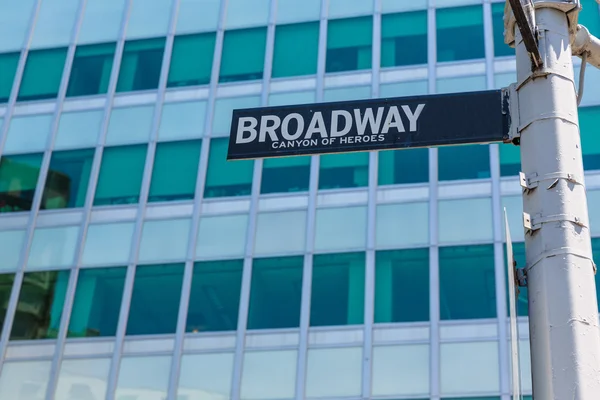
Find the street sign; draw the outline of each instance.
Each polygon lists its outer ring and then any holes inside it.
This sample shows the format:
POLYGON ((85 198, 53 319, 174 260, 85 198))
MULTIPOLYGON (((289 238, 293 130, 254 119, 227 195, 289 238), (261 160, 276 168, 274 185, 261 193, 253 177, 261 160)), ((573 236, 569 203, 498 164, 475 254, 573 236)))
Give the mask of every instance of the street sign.
POLYGON ((234 160, 351 152, 399 149, 466 144, 481 144, 507 141, 509 126, 507 99, 501 89, 475 92, 376 99, 314 104, 257 108, 234 110, 227 159, 234 160))

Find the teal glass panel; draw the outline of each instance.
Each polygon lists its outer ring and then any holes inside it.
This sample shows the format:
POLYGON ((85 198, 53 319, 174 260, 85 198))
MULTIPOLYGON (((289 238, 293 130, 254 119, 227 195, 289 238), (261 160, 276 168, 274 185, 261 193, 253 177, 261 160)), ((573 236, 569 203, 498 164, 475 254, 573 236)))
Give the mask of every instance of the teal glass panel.
POLYGON ((67 97, 92 95, 103 94, 107 93, 109 83, 111 75, 113 62, 116 48, 116 43, 101 44, 82 46, 77 47, 71 71, 67 93, 67 97))
POLYGON ((365 271, 365 252, 330 254, 315 255, 313 259, 312 285, 310 313, 310 326, 354 325, 363 323, 364 319, 365 271))
POLYGON ((580 0, 580 2, 582 9, 578 17, 578 23, 584 26, 593 34, 597 36, 600 31, 600 12, 598 3, 594 0, 580 0))
POLYGON ((77 283, 73 307, 69 322, 67 336, 71 338, 80 337, 104 337, 116 335, 127 269, 123 268, 113 268, 81 269, 78 275, 77 283))
POLYGON ((11 1, 2 1, 2 13, 0 13, 0 52, 19 50, 25 46, 25 41, 30 28, 30 21, 38 3, 37 0, 27 0, 11 1))
POLYGON ((216 33, 207 33, 203 34, 175 36, 167 84, 167 87, 180 87, 209 84, 211 78, 214 50, 216 39, 216 33))
POLYGON ((162 65, 165 43, 165 38, 150 39, 130 41, 125 42, 118 80, 116 91, 119 92, 149 90, 155 89, 158 87, 162 65))
POLYGON ((184 264, 167 264, 163 265, 157 265, 137 266, 136 270, 126 335, 172 334, 176 331, 184 269, 184 264))
POLYGON ((511 56, 515 56, 515 49, 510 47, 504 43, 504 16, 505 2, 500 3, 491 3, 492 11, 492 23, 493 31, 494 53, 494 57, 511 56))
POLYGON ((316 74, 317 70, 318 47, 319 37, 319 22, 311 22, 307 23, 284 25, 280 25, 276 27, 273 63, 272 77, 275 78, 316 74))
POLYGON ((206 198, 237 196, 245 196, 250 195, 252 184, 252 180, 254 165, 254 161, 246 160, 232 162, 226 160, 226 156, 228 147, 228 138, 211 140, 204 196, 206 198))
POLYGON ((48 99, 57 97, 64 69, 67 53, 67 48, 59 48, 57 49, 33 50, 28 53, 24 71, 17 99, 19 101, 26 101, 48 99))
POLYGON ((381 67, 388 67, 412 65, 426 64, 428 60, 427 53, 427 11, 412 12, 393 14, 386 14, 382 16, 381 39, 381 67), (417 51, 412 51, 408 49, 424 49, 417 51))
POLYGON ((481 5, 469 6, 436 9, 436 16, 437 46, 437 61, 441 62, 458 61, 472 59, 485 58, 484 30, 483 25, 483 9, 481 5))
POLYGON ((425 148, 421 149, 409 149, 385 151, 378 152, 378 181, 379 185, 406 184, 429 182, 429 164, 428 149, 425 148))
POLYGON ((86 149, 84 150, 62 151, 52 153, 49 171, 46 180, 42 202, 42 209, 48 209, 71 208, 83 207, 85 202, 94 155, 94 149, 86 149))
POLYGON ((344 188, 363 187, 368 185, 368 176, 369 152, 356 152, 358 153, 340 154, 330 154, 320 156, 319 187, 320 190, 327 189, 335 189, 344 188))
MULTIPOLYGON (((516 304, 517 316, 528 316, 528 292, 527 287, 514 287, 520 291, 516 299, 516 304)), ((517 264, 516 268, 524 268, 526 263, 525 252, 525 244, 521 242, 513 243, 512 242, 513 253, 513 257, 517 264)), ((506 274, 505 273, 506 285, 507 307, 507 316, 510 312, 509 299, 509 290, 508 281, 509 277, 508 272, 505 268, 506 274)), ((507 260, 506 245, 505 243, 503 247, 504 251, 504 259, 507 260)))
POLYGON ((195 332, 233 331, 237 329, 243 267, 243 260, 219 260, 221 261, 199 262, 194 264, 186 327, 186 332, 195 332))
MULTIPOLYGON (((0 274, 0 301, 4 304, 8 304, 11 294, 14 281, 14 274, 0 274)), ((2 307, 0 310, 0 335, 3 330, 3 324, 5 320, 7 307, 2 307)))
MULTIPOLYGON (((592 244, 593 258, 595 261, 600 260, 600 238, 592 238, 591 243, 592 244)), ((596 273, 595 275, 595 279, 597 296, 597 300, 600 305, 600 274, 596 273)))
POLYGON ((600 126, 600 107, 588 107, 579 109, 579 118, 580 130, 581 144, 583 156, 583 162, 585 170, 596 170, 600 169, 600 137, 598 134, 598 126, 600 126))
POLYGON ((518 175, 521 170, 520 147, 510 144, 499 144, 500 168, 500 176, 513 176, 518 175))
POLYGON ((383 251, 376 252, 375 279, 375 302, 374 323, 381 323, 429 321, 429 248, 383 251))
POLYGON ((177 21, 176 34, 180 34, 200 32, 216 31, 218 27, 220 6, 222 0, 180 0, 177 21))
POLYGON ((308 156, 292 157, 265 159, 263 163, 261 186, 261 194, 308 191, 310 175, 310 166, 311 158, 308 156))
POLYGON ((370 69, 372 64, 372 46, 373 26, 372 17, 365 17, 331 20, 328 23, 326 65, 326 72, 328 73, 366 69, 370 69))
POLYGON ((11 93, 18 64, 20 56, 19 51, 14 53, 10 53, 0 54, 0 103, 4 103, 8 102, 11 93))
POLYGON ((29 155, 7 156, 0 157, 0 213, 24 211, 30 211, 32 206, 33 200, 43 158, 43 154, 27 154, 29 155))
POLYGON ((35 19, 35 24, 33 32, 29 45, 32 48, 48 48, 68 45, 72 36, 73 27, 77 19, 80 0, 43 0, 38 7, 35 19))
POLYGON ((126 34, 126 39, 134 39, 156 37, 163 37, 167 35, 173 6, 172 0, 132 0, 129 4, 126 34))
POLYGON ((303 0, 300 7, 297 0, 277 0, 277 22, 281 24, 286 23, 307 21, 318 20, 321 12, 321 0, 303 0))
POLYGON ((266 46, 266 40, 267 30, 265 26, 258 28, 245 29, 225 31, 224 38, 221 64, 220 69, 219 82, 230 82, 262 79, 263 75, 266 46))
POLYGON ((25 273, 24 275, 10 336, 10 340, 28 340, 56 338, 58 334, 70 273, 69 269, 59 271, 35 272, 25 273), (33 314, 31 310, 37 311, 33 314))
POLYGON ((489 145, 462 145, 458 146, 444 147, 438 149, 438 172, 440 181, 450 180, 471 179, 483 179, 490 178, 491 174, 490 170, 489 145))
POLYGON ((124 11, 129 2, 122 0, 90 0, 86 1, 83 19, 77 39, 79 44, 100 43, 114 41, 118 39, 124 11))
POLYGON ((148 201, 150 202, 163 201, 189 200, 194 198, 201 146, 201 140, 191 141, 165 142, 157 144, 148 201))
POLYGON ((265 258, 253 260, 248 322, 247 329, 267 329, 298 328, 300 323, 300 314, 304 257, 300 256, 293 257, 265 258))
POLYGON ((94 199, 94 205, 134 204, 138 202, 141 189, 141 184, 143 177, 147 149, 147 145, 134 145, 132 146, 110 147, 104 149, 98 182, 94 199))
POLYGON ((227 11, 225 19, 225 25, 226 29, 236 28, 246 26, 264 26, 268 24, 269 13, 271 0, 227 0, 227 11))
POLYGON ((482 318, 496 318, 495 272, 494 267, 494 250, 493 245, 480 245, 474 246, 442 247, 439 250, 440 300, 440 320, 462 320, 482 318))
POLYGON ((11 119, 9 129, 6 135, 6 139, 3 151, 6 154, 22 154, 38 152, 43 152, 48 145, 48 141, 52 128, 53 114, 32 114, 34 115, 15 116, 11 119))

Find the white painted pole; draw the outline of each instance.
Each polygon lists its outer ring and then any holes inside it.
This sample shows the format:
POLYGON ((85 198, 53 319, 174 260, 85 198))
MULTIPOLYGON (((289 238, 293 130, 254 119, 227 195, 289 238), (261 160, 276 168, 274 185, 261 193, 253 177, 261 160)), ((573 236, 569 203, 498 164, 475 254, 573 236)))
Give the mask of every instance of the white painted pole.
POLYGON ((535 1, 535 21, 538 31, 539 48, 544 65, 540 71, 532 72, 531 62, 518 28, 514 31, 517 62, 517 88, 520 114, 511 118, 517 119, 520 129, 520 144, 522 171, 526 177, 524 185, 533 188, 523 193, 524 224, 526 228, 526 268, 529 303, 529 316, 533 393, 535 400, 600 400, 600 336, 591 243, 578 120, 577 103, 566 9, 574 4, 570 1, 535 1))

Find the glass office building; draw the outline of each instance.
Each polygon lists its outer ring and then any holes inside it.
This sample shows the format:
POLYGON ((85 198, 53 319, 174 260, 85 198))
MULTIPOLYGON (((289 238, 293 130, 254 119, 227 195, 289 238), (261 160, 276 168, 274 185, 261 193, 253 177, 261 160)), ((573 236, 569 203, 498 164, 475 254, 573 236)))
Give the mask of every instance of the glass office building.
MULTIPOLYGON (((225 161, 232 109, 239 108, 503 88, 515 80, 515 52, 502 43, 504 1, 470 0, 39 0, 0 0, 0 296, 3 305, 0 344, 0 398, 14 400, 135 400, 434 399, 509 400, 511 391, 507 295, 502 210, 507 206, 517 258, 523 266, 519 149, 509 145, 467 145, 454 147, 231 162, 225 161)), ((579 114, 595 251, 600 250, 600 91, 586 90, 579 114)), ((523 393, 530 394, 526 292, 522 291, 518 306, 523 393)), ((582 24, 600 35, 600 12, 594 0, 583 0, 582 24)), ((600 84, 600 72, 591 67, 586 74, 587 88, 600 84)))

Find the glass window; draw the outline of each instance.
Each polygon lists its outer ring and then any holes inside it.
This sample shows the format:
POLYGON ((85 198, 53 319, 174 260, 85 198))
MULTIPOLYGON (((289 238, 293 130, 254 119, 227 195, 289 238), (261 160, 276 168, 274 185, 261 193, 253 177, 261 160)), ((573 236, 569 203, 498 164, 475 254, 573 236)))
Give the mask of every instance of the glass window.
POLYGON ((257 217, 257 224, 255 238, 255 254, 260 255, 290 253, 299 253, 304 251, 306 238, 306 221, 307 211, 298 211, 259 213, 257 217), (285 231, 285 235, 281 234, 285 231))
MULTIPOLYGON (((516 298, 516 306, 517 316, 528 316, 528 292, 527 287, 518 287, 519 292, 516 298)), ((524 268, 526 259, 525 252, 525 247, 524 243, 513 243, 513 260, 517 262, 517 268, 524 268)), ((509 297, 510 295, 508 283, 505 283, 506 295, 507 316, 510 316, 510 301, 509 297)), ((503 245, 504 253, 504 260, 507 260, 506 244, 503 245)), ((505 268, 505 282, 508 282, 509 277, 508 272, 505 268)))
POLYGON ((121 223, 101 224, 90 224, 87 232, 85 245, 82 260, 82 265, 87 266, 128 264, 132 239, 134 232, 134 222, 119 222, 121 223))
MULTIPOLYGON (((3 304, 7 305, 10 299, 14 281, 15 274, 0 274, 0 300, 3 304)), ((5 306, 0 309, 0 335, 2 332, 3 328, 2 326, 4 322, 7 310, 7 306, 5 306)), ((1 389, 0 392, 2 393, 1 389)), ((1 388, 1 383, 0 387, 1 388)))
POLYGON ((43 0, 37 13, 33 37, 31 41, 31 48, 52 47, 66 46, 69 45, 74 25, 77 19, 80 0, 43 0))
MULTIPOLYGON (((158 87, 163 58, 165 43, 165 38, 156 38, 152 39, 129 41, 125 42, 116 91, 120 92, 158 89, 158 87)), ((137 0, 138 4, 141 1, 137 0)))
POLYGON ((190 200, 194 198, 200 155, 202 140, 194 141, 165 142, 157 144, 155 155, 148 201, 150 202, 165 201, 190 200))
POLYGON ((600 12, 598 8, 598 3, 593 0, 579 0, 582 7, 582 11, 579 15, 578 19, 578 23, 584 26, 591 32, 600 32, 600 12))
POLYGON ((246 243, 246 233, 248 221, 248 215, 239 215, 205 216, 200 219, 199 229, 196 247, 196 258, 220 258, 239 257, 244 255, 246 243))
POLYGON ((103 152, 102 161, 94 201, 94 205, 132 204, 138 202, 141 189, 141 184, 143 176, 146 157, 147 146, 145 145, 137 145, 105 148, 103 152))
POLYGON ((238 196, 247 196, 251 193, 254 164, 253 160, 245 160, 227 161, 226 158, 228 146, 228 139, 224 138, 211 140, 204 196, 206 198, 238 196))
POLYGON ((170 355, 163 356, 148 356, 126 357, 121 358, 118 380, 114 398, 121 400, 155 398, 160 399, 167 398, 168 386, 172 361, 170 355))
POLYGON ((320 156, 319 179, 319 190, 332 189, 363 187, 368 185, 369 156, 369 152, 355 152, 357 153, 337 154, 329 154, 320 156))
POLYGON ((89 147, 95 147, 98 140, 103 116, 103 110, 88 110, 90 111, 73 112, 63 113, 61 116, 54 144, 54 149, 84 148, 89 147))
POLYGON ((217 400, 231 398, 231 390, 233 373, 234 357, 233 353, 215 353, 213 354, 188 354, 182 356, 181 361, 180 374, 177 395, 177 399, 201 399, 205 398, 217 400))
POLYGON ((77 39, 80 44, 108 42, 117 40, 118 38, 124 11, 127 4, 127 0, 87 0, 85 6, 83 21, 77 39))
POLYGON ((376 244, 377 248, 386 248, 409 247, 421 245, 427 245, 429 242, 429 205, 426 201, 419 203, 386 204, 377 206, 376 219, 376 244))
POLYGON ((147 142, 151 134, 154 109, 153 105, 140 106, 123 108, 116 108, 112 109, 106 139, 106 145, 115 145, 142 142, 147 142))
POLYGON ((100 269, 81 269, 78 275, 75 297, 68 327, 68 337, 104 337, 116 335, 127 268, 102 268, 100 269))
POLYGON ((7 231, 0 231, 0 254, 3 254, 0 258, 0 271, 11 270, 18 268, 20 257, 20 252, 25 240, 25 230, 9 230, 7 231))
MULTIPOLYGON (((518 175, 521 170, 520 147, 510 144, 501 144, 499 147, 500 169, 500 176, 513 176, 518 175)), ((585 152, 585 145, 583 149, 584 154, 585 152)), ((584 155, 584 161, 585 159, 585 154, 584 155)), ((581 110, 580 113, 581 116, 581 110)))
POLYGON ((486 77, 482 74, 477 76, 457 77, 438 79, 437 82, 437 94, 454 93, 460 93, 485 90, 486 88, 486 77))
POLYGON ((504 43, 504 16, 505 2, 501 3, 492 3, 492 22, 493 30, 494 52, 494 57, 511 56, 515 56, 515 49, 510 47, 504 43))
POLYGON ((200 85, 204 85, 210 83, 212 69, 214 49, 216 40, 216 33, 206 33, 202 34, 177 36, 174 38, 173 50, 167 84, 167 87, 178 87, 200 85))
POLYGON ((106 396, 111 359, 109 358, 99 358, 95 359, 64 359, 61 364, 54 400, 69 400, 73 398, 90 399, 102 399, 106 396))
POLYGON ((66 97, 106 94, 108 89, 116 47, 116 43, 110 43, 106 44, 102 44, 83 46, 77 46, 69 81, 66 97))
POLYGON ((281 24, 286 23, 299 22, 304 21, 319 20, 321 12, 321 0, 303 0, 302 3, 298 3, 297 0, 277 0, 277 22, 281 24))
MULTIPOLYGON (((136 270, 126 335, 174 334, 176 330, 184 269, 184 264, 166 264, 161 265, 138 266, 136 270)), ((168 372, 165 378, 168 382, 168 372)))
POLYGON ((0 213, 24 211, 30 211, 32 206, 35 191, 42 161, 43 154, 27 154, 29 155, 7 156, 5 155, 0 158, 0 213))
POLYGON ((221 0, 180 0, 176 30, 176 34, 180 34, 204 31, 216 31, 218 25, 221 0))
POLYGON ((343 397, 360 396, 362 388, 362 375, 363 349, 358 347, 353 348, 313 349, 308 349, 307 364, 306 387, 306 397, 311 398, 336 397, 343 397))
POLYGON ((494 250, 493 245, 478 245, 480 246, 440 247, 439 252, 440 298, 440 320, 452 320, 486 318, 496 318, 495 274, 494 269, 494 250))
POLYGON ((429 320, 429 248, 383 251, 376 252, 375 281, 375 308, 374 323, 416 322, 429 320))
POLYGON ((325 208, 316 210, 316 223, 315 246, 315 251, 336 250, 340 250, 358 248, 363 248, 366 244, 367 216, 367 206, 353 206, 355 207, 337 208, 325 208))
MULTIPOLYGON (((588 189, 586 194, 587 196, 588 210, 589 216, 588 214, 591 236, 600 236, 600 207, 596 206, 600 204, 600 190, 590 190, 588 189), (592 205, 591 207, 588 205, 592 205)), ((514 199, 519 201, 518 206, 522 207, 522 197, 518 196, 514 199)), ((516 209, 522 211, 522 209, 516 209)))
POLYGON ((314 75, 317 71, 317 66, 319 35, 319 22, 309 22, 300 24, 280 25, 276 27, 272 76, 274 78, 305 75, 314 75))
POLYGON ((413 345, 391 346, 378 346, 373 348, 372 393, 373 396, 400 396, 417 395, 428 396, 430 392, 429 390, 430 370, 429 355, 429 345, 417 344, 413 345))
POLYGON ((378 154, 378 161, 379 165, 378 172, 378 185, 407 184, 424 183, 429 181, 429 157, 427 148, 380 151, 378 154))
POLYGON ((428 59, 427 54, 427 11, 418 11, 414 12, 407 12, 395 14, 387 14, 382 16, 382 28, 381 34, 382 38, 381 49, 381 67, 388 67, 412 65, 427 64, 428 59), (419 51, 407 51, 407 49, 423 49, 419 51))
POLYGON ((597 134, 597 128, 600 123, 600 107, 588 107, 579 109, 579 118, 581 137, 581 144, 583 155, 583 162, 586 170, 596 170, 600 169, 600 138, 597 134))
POLYGON ((196 101, 172 103, 167 103, 163 105, 159 131, 158 136, 158 141, 179 140, 194 138, 198 138, 203 135, 205 127, 205 119, 207 102, 204 100, 200 101, 196 101))
POLYGON ((228 0, 226 18, 226 28, 229 29, 237 27, 256 25, 267 25, 269 14, 270 0, 228 0))
POLYGON ((442 395, 460 394, 469 393, 481 393, 496 392, 500 390, 499 377, 498 342, 476 342, 474 343, 442 343, 440 346, 440 365, 441 391, 442 395))
POLYGON ((371 86, 355 86, 353 87, 346 87, 326 89, 324 91, 323 98, 324 102, 347 101, 367 99, 371 98, 371 86))
POLYGON ((34 7, 38 2, 35 0, 21 0, 17 2, 10 2, 6 3, 0 16, 0 52, 16 50, 20 50, 25 44, 26 37, 29 32, 29 25, 33 15, 34 7), (6 6, 10 3, 10 7, 6 6))
POLYGON ((12 89, 20 57, 19 51, 14 53, 10 53, 0 54, 0 71, 2 72, 0 75, 0 103, 4 103, 8 102, 12 89))
POLYGON ((183 260, 186 258, 188 240, 189 236, 191 219, 176 219, 174 220, 144 221, 143 226, 142 235, 139 253, 139 262, 145 262, 183 260))
POLYGON ((266 159, 263 162, 261 186, 261 194, 265 194, 289 192, 299 192, 308 191, 309 187, 310 173, 310 166, 311 160, 310 156, 301 156, 299 157, 289 157, 266 159))
POLYGON ((495 88, 498 89, 504 88, 509 86, 511 83, 515 83, 517 80, 516 76, 516 72, 509 72, 507 73, 498 73, 494 75, 495 84, 495 88))
POLYGON ((58 151, 52 153, 49 170, 46 180, 41 207, 45 209, 74 208, 83 207, 85 202, 92 165, 95 151, 92 149, 84 150, 58 151))
POLYGON ((264 399, 262 400, 279 399, 289 399, 294 398, 296 380, 297 360, 297 350, 284 350, 282 351, 272 351, 246 352, 244 355, 242 371, 241 394, 240 399, 245 400, 264 399))
POLYGON ((29 115, 20 117, 16 117, 11 120, 6 140, 4 151, 5 154, 16 153, 42 152, 47 146, 48 140, 51 130, 51 125, 53 117, 52 114, 44 114, 42 115, 29 115))
MULTIPOLYGON (((263 75, 267 31, 266 27, 226 31, 224 37, 219 82, 230 82, 262 79, 263 75)), ((230 7, 227 9, 234 9, 230 7)))
MULTIPOLYGON (((591 240, 593 255, 593 259, 596 260, 600 259, 600 238, 594 238, 591 240)), ((595 278, 595 283, 597 288, 597 300, 599 304, 600 302, 600 290, 598 290, 599 287, 600 289, 600 274, 596 273, 595 278)), ((524 266, 524 263, 518 265, 523 266, 524 266)))
POLYGON ((167 35, 173 4, 172 0, 132 0, 131 9, 129 13, 129 17, 126 34, 126 39, 153 37, 163 37, 167 35))
POLYGON ((45 398, 48 383, 50 379, 51 361, 42 360, 40 361, 19 361, 5 362, 3 366, 2 373, 0 377, 0 398, 7 399, 41 400, 45 398))
POLYGON ((491 174, 490 170, 489 145, 462 145, 442 147, 438 148, 438 168, 439 180, 442 181, 468 179, 485 179, 490 178, 491 174), (455 160, 465 160, 458 164, 455 160))
POLYGON ((70 227, 40 228, 35 230, 27 264, 27 268, 38 268, 67 267, 74 264, 75 253, 79 231, 79 226, 68 226, 70 227))
MULTIPOLYGON (((519 195, 517 196, 504 196, 501 198, 502 214, 502 223, 503 237, 505 237, 504 232, 504 207, 506 210, 510 231, 512 241, 515 242, 524 241, 523 212, 523 197, 519 195)), ((591 201, 590 195, 595 192, 588 192, 588 203, 594 204, 591 201)), ((596 208, 592 207, 590 209, 590 216, 596 208)), ((592 223, 592 233, 594 228, 592 223)), ((600 203, 594 203, 599 205, 600 203)))
POLYGON ((365 17, 332 20, 328 22, 326 68, 326 73, 367 69, 371 69, 372 59, 372 40, 373 20, 371 16, 365 17))
POLYGON ((260 96, 247 96, 249 97, 228 98, 216 99, 215 104, 213 126, 212 130, 213 132, 213 136, 225 136, 229 137, 230 133, 233 109, 238 109, 258 107, 260 104, 261 100, 260 96))
POLYGON ((365 270, 365 252, 330 254, 314 255, 313 260, 312 284, 310 310, 310 326, 363 325, 364 316, 365 270))
POLYGON ((439 222, 439 239, 440 243, 455 243, 481 241, 493 241, 493 231, 492 202, 490 198, 479 198, 475 199, 444 200, 438 202, 439 222), (466 224, 466 220, 477 221, 475 224, 466 224))
POLYGON ((196 262, 194 265, 186 326, 186 332, 200 332, 233 331, 237 330, 242 277, 244 260, 222 260, 209 262, 196 262))
POLYGON ((42 50, 33 50, 28 53, 25 68, 23 74, 17 99, 19 101, 26 101, 48 99, 57 97, 62 77, 67 54, 67 47, 63 48, 42 50))
POLYGON ((299 327, 302 290, 302 283, 304 260, 303 255, 302 256, 288 257, 255 259, 252 266, 252 278, 247 329, 270 329, 293 328, 299 327))
POLYGON ((296 105, 301 104, 315 103, 315 91, 304 91, 302 92, 275 93, 269 94, 268 103, 269 106, 296 105))
POLYGON ((10 340, 27 340, 56 338, 58 333, 70 274, 70 270, 60 271, 32 272, 24 274, 23 282, 20 290, 18 302, 10 336, 10 340))
POLYGON ((483 21, 483 9, 481 5, 472 6, 454 7, 438 9, 436 11, 437 51, 437 61, 441 62, 483 58, 485 57, 485 51, 483 21))
POLYGON ((351 16, 362 14, 371 14, 373 11, 373 5, 371 1, 357 0, 329 0, 329 8, 328 12, 329 18, 335 18, 351 16))
POLYGON ((380 98, 389 97, 409 96, 418 95, 423 95, 428 94, 428 81, 424 80, 417 81, 411 81, 401 82, 389 84, 380 84, 380 98))

